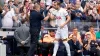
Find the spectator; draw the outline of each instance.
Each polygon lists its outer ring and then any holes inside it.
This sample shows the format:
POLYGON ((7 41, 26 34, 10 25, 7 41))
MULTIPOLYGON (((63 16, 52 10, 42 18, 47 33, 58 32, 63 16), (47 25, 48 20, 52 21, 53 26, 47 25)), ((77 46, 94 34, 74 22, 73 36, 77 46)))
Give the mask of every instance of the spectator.
POLYGON ((14 8, 18 7, 19 1, 20 0, 14 0, 14 8))
POLYGON ((19 13, 19 8, 14 8, 14 12, 13 21, 13 27, 19 27, 21 24, 19 13))
POLYGON ((26 11, 26 7, 24 5, 20 10, 21 12, 19 16, 21 18, 18 20, 22 21, 20 20, 26 19, 27 21, 26 25, 29 26, 30 26, 29 23, 29 15, 26 11))
POLYGON ((71 55, 72 56, 82 56, 82 52, 81 47, 79 41, 77 41, 77 36, 76 35, 72 35, 72 39, 68 41, 69 45, 70 45, 71 55))
POLYGON ((86 34, 90 34, 91 40, 92 40, 96 41, 96 37, 94 29, 94 27, 92 26, 89 27, 89 32, 86 32, 85 36, 86 34))
POLYGON ((52 55, 53 49, 53 41, 55 40, 54 36, 55 38, 55 30, 49 30, 49 33, 44 35, 44 37, 40 40, 39 41, 42 46, 41 50, 42 49, 44 49, 42 52, 43 56, 48 56, 49 54, 52 55))
POLYGON ((9 0, 11 1, 8 1, 8 4, 10 11, 13 7, 14 9, 13 1, 9 0))
POLYGON ((27 53, 28 50, 30 45, 30 38, 29 27, 27 27, 25 23, 27 21, 24 19, 20 22, 22 22, 22 25, 15 30, 15 34, 14 35, 17 42, 17 46, 19 47, 20 51, 20 56, 26 56, 25 53, 27 53))
POLYGON ((66 9, 69 3, 69 0, 63 0, 63 4, 62 2, 61 7, 62 7, 66 9))
POLYGON ((86 39, 83 43, 84 52, 82 53, 85 55, 96 56, 100 56, 99 52, 100 54, 100 48, 97 42, 91 39, 91 35, 88 33, 87 32, 86 39))
POLYGON ((2 20, 2 26, 5 27, 11 27, 9 28, 13 27, 13 16, 15 16, 13 11, 9 11, 8 6, 9 5, 5 5, 6 7, 6 9, 7 11, 2 20))
POLYGON ((2 15, 5 16, 5 15, 9 10, 8 5, 6 4, 4 4, 3 9, 2 15))
POLYGON ((30 10, 29 5, 29 1, 24 0, 26 1, 24 1, 24 5, 26 8, 26 9, 27 14, 30 10))
POLYGON ((78 8, 82 13, 83 11, 83 7, 82 9, 81 3, 82 2, 78 1, 76 3, 78 7, 78 8))
POLYGON ((46 43, 44 42, 49 43, 54 43, 52 42, 56 39, 54 38, 55 36, 55 31, 53 30, 49 30, 48 34, 45 34, 43 38, 44 39, 39 40, 39 42, 43 42, 46 43))
POLYGON ((82 11, 80 10, 79 9, 79 5, 76 4, 75 6, 75 10, 72 11, 72 12, 75 16, 76 17, 72 20, 75 22, 80 22, 81 20, 82 15, 82 11))
POLYGON ((73 30, 72 34, 70 34, 69 38, 73 38, 72 37, 74 34, 77 38, 77 39, 81 45, 82 47, 83 43, 82 42, 80 33, 79 33, 77 28, 73 28, 73 30))
POLYGON ((96 22, 96 21, 99 17, 98 12, 97 14, 96 4, 95 6, 92 0, 90 3, 89 1, 87 7, 88 5, 87 15, 88 13, 87 20, 91 22, 96 22), (91 6, 90 7, 90 5, 91 5, 91 6))

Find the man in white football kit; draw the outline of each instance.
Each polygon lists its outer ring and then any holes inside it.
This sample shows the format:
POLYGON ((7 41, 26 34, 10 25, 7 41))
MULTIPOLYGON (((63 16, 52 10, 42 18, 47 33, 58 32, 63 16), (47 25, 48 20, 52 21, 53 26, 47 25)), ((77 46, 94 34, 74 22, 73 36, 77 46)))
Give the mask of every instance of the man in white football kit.
POLYGON ((70 49, 69 45, 66 40, 68 37, 68 29, 67 25, 70 20, 70 16, 69 16, 67 11, 64 9, 60 7, 60 2, 55 2, 54 6, 55 6, 56 11, 57 9, 57 13, 53 16, 52 14, 51 18, 52 20, 55 16, 56 18, 56 25, 58 26, 57 31, 55 36, 56 40, 54 41, 54 45, 53 56, 56 56, 58 50, 59 44, 58 40, 61 39, 63 40, 63 44, 65 45, 67 53, 67 56, 71 56, 70 49))

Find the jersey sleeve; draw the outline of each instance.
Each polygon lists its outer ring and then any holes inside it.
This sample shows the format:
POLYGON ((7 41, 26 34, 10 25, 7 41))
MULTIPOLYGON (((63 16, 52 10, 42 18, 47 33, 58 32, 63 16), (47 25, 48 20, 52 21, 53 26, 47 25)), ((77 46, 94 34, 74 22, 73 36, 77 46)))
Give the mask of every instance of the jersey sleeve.
POLYGON ((68 12, 64 9, 63 14, 64 12, 64 16, 68 16, 68 12))

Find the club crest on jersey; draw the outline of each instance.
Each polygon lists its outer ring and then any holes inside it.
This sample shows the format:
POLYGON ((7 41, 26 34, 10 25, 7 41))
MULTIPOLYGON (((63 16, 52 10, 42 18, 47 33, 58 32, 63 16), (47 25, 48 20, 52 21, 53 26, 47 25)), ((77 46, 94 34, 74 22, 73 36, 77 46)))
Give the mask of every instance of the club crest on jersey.
POLYGON ((57 17, 55 18, 60 20, 62 18, 59 16, 55 16, 57 17))

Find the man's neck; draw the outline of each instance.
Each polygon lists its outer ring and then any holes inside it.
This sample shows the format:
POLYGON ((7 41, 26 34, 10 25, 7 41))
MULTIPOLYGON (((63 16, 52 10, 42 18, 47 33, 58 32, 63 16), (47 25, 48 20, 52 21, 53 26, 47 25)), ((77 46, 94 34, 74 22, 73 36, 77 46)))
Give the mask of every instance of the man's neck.
POLYGON ((57 10, 59 11, 60 10, 60 6, 57 10))

